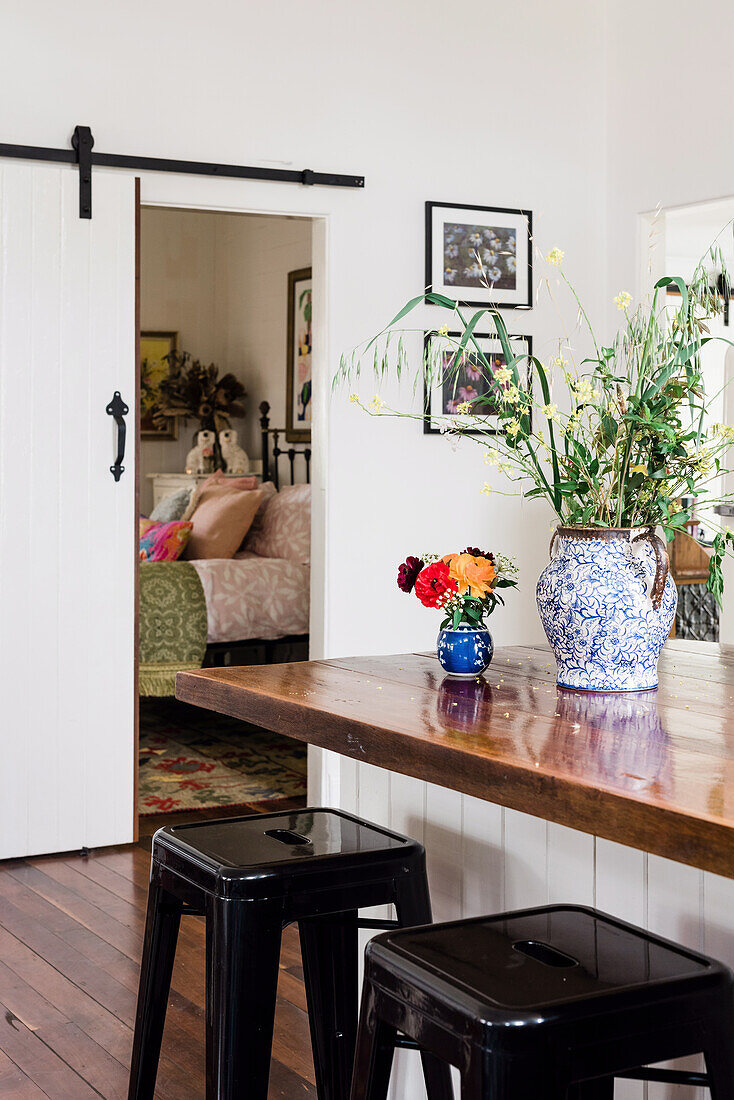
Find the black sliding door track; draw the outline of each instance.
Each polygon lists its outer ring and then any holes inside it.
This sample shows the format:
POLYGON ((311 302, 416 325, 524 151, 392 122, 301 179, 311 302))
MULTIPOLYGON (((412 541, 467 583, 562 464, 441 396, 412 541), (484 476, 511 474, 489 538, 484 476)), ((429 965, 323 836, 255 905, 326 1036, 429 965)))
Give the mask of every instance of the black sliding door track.
POLYGON ((243 166, 93 152, 94 139, 88 127, 77 126, 72 137, 72 148, 61 149, 0 143, 0 157, 78 165, 80 177, 80 218, 91 218, 91 171, 94 166, 144 171, 152 171, 272 182, 295 183, 307 186, 324 186, 364 189, 365 181, 363 176, 315 172, 309 169, 297 170, 243 166))

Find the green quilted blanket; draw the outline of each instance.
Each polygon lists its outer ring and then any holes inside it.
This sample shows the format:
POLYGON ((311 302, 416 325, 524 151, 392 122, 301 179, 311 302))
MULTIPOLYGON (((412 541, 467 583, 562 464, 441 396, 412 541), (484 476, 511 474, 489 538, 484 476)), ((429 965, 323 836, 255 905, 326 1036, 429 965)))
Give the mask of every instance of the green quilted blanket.
POLYGON ((141 562, 139 592, 139 694, 145 696, 173 696, 176 671, 201 668, 207 644, 207 614, 204 594, 200 579, 194 567, 189 562, 141 562))

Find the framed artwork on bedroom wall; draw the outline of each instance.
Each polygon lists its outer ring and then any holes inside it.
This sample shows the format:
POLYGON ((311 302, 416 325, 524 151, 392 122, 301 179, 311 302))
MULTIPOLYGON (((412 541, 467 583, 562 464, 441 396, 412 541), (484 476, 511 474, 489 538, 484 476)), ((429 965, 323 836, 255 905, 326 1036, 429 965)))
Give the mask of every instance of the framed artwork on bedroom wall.
POLYGON ((167 417, 164 425, 158 427, 154 422, 154 414, 159 404, 161 380, 169 375, 169 365, 164 356, 178 349, 178 332, 154 332, 140 333, 141 394, 140 423, 141 439, 177 440, 178 434, 178 421, 176 417, 167 417))
POLYGON ((456 300, 464 306, 494 306, 500 308, 531 308, 532 280, 532 212, 518 209, 426 202, 426 260, 425 283, 428 288, 456 300))
POLYGON ((309 267, 288 273, 287 356, 286 381, 286 440, 290 442, 311 442, 312 386, 312 269, 309 267))
MULTIPOLYGON (((459 332, 438 333, 434 330, 424 334, 425 361, 432 364, 435 375, 429 387, 428 376, 424 371, 424 434, 440 434, 454 424, 464 429, 465 434, 484 434, 488 431, 500 431, 497 418, 498 404, 494 397, 489 396, 496 385, 488 375, 487 369, 476 354, 464 348, 458 370, 454 369, 456 350, 461 337, 459 332), (457 407, 468 401, 486 418, 486 424, 481 432, 471 429, 472 418, 456 412, 457 407), (492 420, 497 421, 497 428, 492 427, 492 420)), ((507 364, 499 339, 492 335, 475 333, 476 339, 494 374, 507 364)), ((509 338, 516 355, 532 356, 532 336, 512 334, 509 338)), ((525 374, 528 391, 531 383, 531 365, 529 358, 520 365, 521 374, 525 374)))

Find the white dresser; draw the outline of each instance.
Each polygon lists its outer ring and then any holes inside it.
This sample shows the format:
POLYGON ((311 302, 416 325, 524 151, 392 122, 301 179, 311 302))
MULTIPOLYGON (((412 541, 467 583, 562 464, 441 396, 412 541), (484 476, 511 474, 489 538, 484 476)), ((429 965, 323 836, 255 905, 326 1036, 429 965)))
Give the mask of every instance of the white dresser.
MULTIPOLYGON (((180 489, 194 487, 208 478, 212 474, 162 473, 152 473, 147 475, 148 479, 152 481, 153 491, 153 508, 155 508, 161 500, 180 489)), ((249 476, 261 476, 262 461, 251 460, 249 469, 246 474, 224 474, 225 478, 239 478, 249 476)))

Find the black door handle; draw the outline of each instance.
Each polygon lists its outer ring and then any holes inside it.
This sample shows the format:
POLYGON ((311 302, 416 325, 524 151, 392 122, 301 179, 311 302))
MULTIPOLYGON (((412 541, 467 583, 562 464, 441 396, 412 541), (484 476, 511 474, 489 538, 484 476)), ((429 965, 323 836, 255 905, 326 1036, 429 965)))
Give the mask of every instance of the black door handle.
POLYGON ((123 400, 119 391, 115 391, 112 400, 106 408, 107 414, 113 416, 117 427, 117 455, 114 464, 109 468, 116 483, 119 481, 125 468, 122 464, 124 458, 126 438, 126 425, 123 417, 129 413, 129 408, 123 400))

